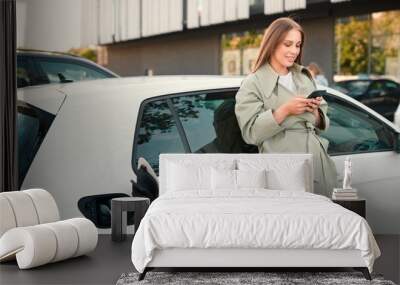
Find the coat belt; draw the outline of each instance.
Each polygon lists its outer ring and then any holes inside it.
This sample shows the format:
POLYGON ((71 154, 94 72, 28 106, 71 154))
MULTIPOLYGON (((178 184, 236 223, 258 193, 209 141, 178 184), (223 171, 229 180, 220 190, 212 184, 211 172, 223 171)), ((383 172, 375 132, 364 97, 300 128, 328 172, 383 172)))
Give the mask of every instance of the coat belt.
POLYGON ((305 122, 304 125, 304 127, 290 128, 286 128, 286 131, 290 131, 303 133, 307 133, 312 132, 310 133, 315 133, 315 128, 312 123, 308 122, 305 122))

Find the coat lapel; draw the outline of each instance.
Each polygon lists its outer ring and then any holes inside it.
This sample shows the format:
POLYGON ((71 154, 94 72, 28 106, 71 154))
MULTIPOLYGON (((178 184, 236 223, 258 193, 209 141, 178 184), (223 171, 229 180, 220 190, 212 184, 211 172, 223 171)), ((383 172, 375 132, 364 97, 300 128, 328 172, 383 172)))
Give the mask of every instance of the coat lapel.
MULTIPOLYGON (((289 68, 293 75, 293 79, 298 92, 294 93, 286 88, 283 87, 286 91, 294 95, 294 96, 299 95, 306 97, 313 91, 316 89, 315 85, 311 76, 308 70, 304 67, 295 63, 292 67, 289 68)), ((261 91, 267 98, 271 96, 275 89, 277 88, 279 76, 271 66, 269 63, 266 63, 257 70, 255 74, 261 88, 260 92, 261 91)), ((278 86, 281 88, 283 86, 278 86)))
POLYGON ((292 71, 293 75, 293 79, 295 84, 297 88, 298 94, 299 95, 306 97, 313 92, 316 88, 314 81, 311 75, 308 70, 304 67, 297 64, 295 64, 289 69, 292 71))
POLYGON ((258 81, 261 88, 261 90, 260 90, 264 95, 267 98, 271 96, 278 83, 278 78, 279 76, 272 68, 268 63, 266 63, 258 69, 255 73, 255 75, 258 81))

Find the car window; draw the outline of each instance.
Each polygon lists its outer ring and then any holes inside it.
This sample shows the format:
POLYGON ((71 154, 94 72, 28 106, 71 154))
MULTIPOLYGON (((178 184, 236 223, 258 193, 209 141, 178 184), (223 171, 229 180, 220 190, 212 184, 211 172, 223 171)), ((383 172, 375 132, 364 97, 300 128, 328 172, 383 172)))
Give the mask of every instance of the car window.
POLYGON ((243 141, 234 110, 236 89, 233 91, 226 91, 195 94, 172 98, 174 108, 181 122, 190 147, 191 152, 198 153, 230 153, 257 152, 256 146, 249 146, 243 141))
POLYGON ((388 91, 393 91, 400 88, 399 84, 396 83, 391 81, 384 81, 383 84, 384 89, 388 91))
POLYGON ((19 185, 20 187, 35 156, 55 117, 54 115, 28 104, 19 101, 17 108, 17 122, 18 144, 18 156, 19 178, 19 185))
POLYGON ((30 72, 27 60, 19 58, 18 57, 17 64, 17 87, 19 88, 28 86, 33 85, 33 80, 30 76, 30 72))
POLYGON ((158 169, 159 153, 184 153, 185 149, 177 128, 177 124, 169 107, 166 99, 164 99, 145 103, 144 104, 139 120, 139 127, 137 131, 133 152, 134 168, 137 164, 139 157, 145 158, 154 170, 158 175, 158 169))
POLYGON ((352 81, 338 82, 337 85, 347 90, 348 90, 348 94, 353 97, 357 97, 360 96, 366 92, 370 84, 370 82, 365 80, 358 80, 360 81, 354 80, 356 81, 352 81))
POLYGON ((385 127, 384 123, 375 118, 362 109, 342 99, 332 96, 326 98, 328 105, 328 115, 330 119, 330 127, 326 132, 322 132, 321 136, 329 140, 329 144, 328 153, 332 155, 381 151, 392 150, 394 141, 392 132, 385 127))
POLYGON ((368 90, 368 95, 371 97, 382 96, 386 94, 385 86, 383 81, 373 81, 370 85, 369 89, 368 90))
POLYGON ((45 59, 36 59, 40 67, 47 76, 51 83, 70 82, 80 81, 87 80, 102 79, 112 77, 99 70, 85 66, 78 63, 69 62, 53 61, 45 59))

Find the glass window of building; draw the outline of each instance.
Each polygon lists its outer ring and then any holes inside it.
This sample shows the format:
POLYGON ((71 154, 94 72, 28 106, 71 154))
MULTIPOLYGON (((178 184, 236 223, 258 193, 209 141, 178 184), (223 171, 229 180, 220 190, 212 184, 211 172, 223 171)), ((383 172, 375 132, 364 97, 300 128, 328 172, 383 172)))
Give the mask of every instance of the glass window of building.
POLYGON ((381 12, 364 15, 341 18, 337 19, 335 26, 336 58, 335 62, 336 70, 335 81, 345 79, 355 75, 368 76, 372 75, 385 76, 400 80, 400 10, 392 10, 394 11, 381 12))
POLYGON ((263 36, 263 31, 259 30, 255 30, 253 31, 248 31, 241 33, 236 33, 226 34, 222 35, 222 39, 221 43, 222 47, 221 74, 226 75, 246 75, 250 73, 254 64, 258 54, 258 50, 263 36))

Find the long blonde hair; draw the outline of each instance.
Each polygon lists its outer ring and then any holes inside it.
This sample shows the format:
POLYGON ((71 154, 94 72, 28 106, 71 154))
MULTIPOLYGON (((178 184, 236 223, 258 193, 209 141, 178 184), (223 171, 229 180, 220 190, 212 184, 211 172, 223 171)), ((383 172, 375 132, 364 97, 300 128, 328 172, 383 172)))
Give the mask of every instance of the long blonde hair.
POLYGON ((273 53, 276 49, 278 45, 282 42, 287 34, 290 30, 294 29, 298 30, 301 34, 301 39, 300 52, 298 56, 295 61, 296 63, 301 64, 302 50, 304 43, 304 32, 301 26, 296 22, 292 19, 287 17, 281 17, 272 22, 265 31, 260 47, 258 55, 252 70, 253 73, 257 71, 264 63, 269 62, 273 53))

